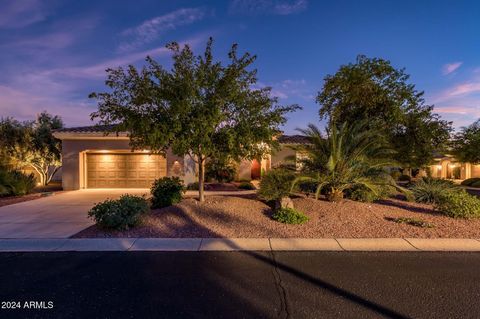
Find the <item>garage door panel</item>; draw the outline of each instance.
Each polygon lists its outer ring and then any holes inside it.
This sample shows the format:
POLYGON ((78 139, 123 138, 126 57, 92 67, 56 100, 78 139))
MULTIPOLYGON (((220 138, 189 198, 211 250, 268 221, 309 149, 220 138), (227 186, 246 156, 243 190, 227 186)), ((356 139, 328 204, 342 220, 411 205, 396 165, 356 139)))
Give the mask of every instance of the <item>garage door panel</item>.
POLYGON ((162 156, 158 155, 138 154, 95 154, 89 153, 87 156, 87 188, 150 188, 154 180, 161 177, 166 176, 166 159, 162 156))

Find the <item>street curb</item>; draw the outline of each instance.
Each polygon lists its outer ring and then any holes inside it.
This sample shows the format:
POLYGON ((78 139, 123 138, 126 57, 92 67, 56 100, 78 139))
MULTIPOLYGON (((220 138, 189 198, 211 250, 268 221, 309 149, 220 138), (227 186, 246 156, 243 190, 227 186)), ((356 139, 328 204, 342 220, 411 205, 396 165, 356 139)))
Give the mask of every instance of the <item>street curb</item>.
POLYGON ((76 238, 64 239, 53 238, 49 239, 0 239, 0 252, 43 252, 98 251, 230 251, 342 251, 346 252, 361 251, 422 252, 434 251, 451 252, 480 252, 480 240, 475 239, 447 238, 428 239, 420 238, 76 238))

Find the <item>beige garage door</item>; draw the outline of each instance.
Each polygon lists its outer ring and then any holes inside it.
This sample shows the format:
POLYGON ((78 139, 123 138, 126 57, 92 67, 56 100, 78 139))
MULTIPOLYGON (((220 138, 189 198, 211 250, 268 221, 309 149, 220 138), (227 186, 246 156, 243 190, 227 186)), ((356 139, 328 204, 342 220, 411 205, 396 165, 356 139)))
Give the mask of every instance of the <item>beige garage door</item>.
POLYGON ((160 177, 166 176, 166 159, 160 155, 138 154, 107 154, 87 153, 87 163, 86 167, 87 173, 87 188, 150 188, 154 180, 160 177))

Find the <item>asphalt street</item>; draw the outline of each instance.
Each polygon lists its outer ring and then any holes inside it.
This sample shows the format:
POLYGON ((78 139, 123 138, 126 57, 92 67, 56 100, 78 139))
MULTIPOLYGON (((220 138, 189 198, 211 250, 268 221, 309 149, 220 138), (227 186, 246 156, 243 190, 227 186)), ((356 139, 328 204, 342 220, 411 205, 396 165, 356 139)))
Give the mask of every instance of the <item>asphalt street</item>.
POLYGON ((378 318, 480 318, 480 253, 391 253, 361 252, 355 253, 335 252, 181 252, 63 252, 59 253, 0 253, 0 260, 0 318, 378 318))

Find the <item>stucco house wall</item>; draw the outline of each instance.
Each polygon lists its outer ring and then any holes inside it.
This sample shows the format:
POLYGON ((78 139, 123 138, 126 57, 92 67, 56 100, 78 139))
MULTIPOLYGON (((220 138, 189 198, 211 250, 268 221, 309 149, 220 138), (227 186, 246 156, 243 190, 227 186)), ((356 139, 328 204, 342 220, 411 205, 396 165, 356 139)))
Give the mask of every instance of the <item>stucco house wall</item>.
MULTIPOLYGON (((128 138, 120 138, 116 139, 63 139, 62 144, 62 186, 64 190, 74 190, 82 188, 81 182, 81 176, 83 169, 83 157, 86 151, 106 150, 111 151, 131 151, 128 138)), ((185 177, 191 180, 190 174, 188 174, 190 167, 185 168, 184 162, 184 158, 175 155, 169 150, 166 155, 167 169, 167 176, 177 176, 181 178, 185 177), (181 166, 176 168, 175 164, 181 166)), ((188 180, 184 180, 187 184, 188 180)))

